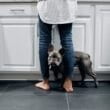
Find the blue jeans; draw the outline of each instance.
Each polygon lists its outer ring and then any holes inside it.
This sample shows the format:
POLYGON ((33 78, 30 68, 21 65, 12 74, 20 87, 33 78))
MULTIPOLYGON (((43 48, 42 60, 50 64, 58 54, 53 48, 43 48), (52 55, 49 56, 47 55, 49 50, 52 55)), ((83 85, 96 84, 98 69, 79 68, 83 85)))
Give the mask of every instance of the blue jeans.
MULTIPOLYGON (((58 28, 60 36, 60 42, 62 46, 63 47, 65 52, 64 57, 64 74, 65 78, 70 78, 70 79, 72 78, 74 63, 75 62, 74 57, 74 51, 72 39, 72 23, 68 23, 70 24, 58 24, 58 28)), ((47 80, 49 77, 48 59, 48 47, 51 42, 51 38, 52 24, 48 24, 43 22, 40 18, 39 16, 39 30, 40 34, 39 45, 39 56, 40 62, 41 72, 44 80, 47 80)))

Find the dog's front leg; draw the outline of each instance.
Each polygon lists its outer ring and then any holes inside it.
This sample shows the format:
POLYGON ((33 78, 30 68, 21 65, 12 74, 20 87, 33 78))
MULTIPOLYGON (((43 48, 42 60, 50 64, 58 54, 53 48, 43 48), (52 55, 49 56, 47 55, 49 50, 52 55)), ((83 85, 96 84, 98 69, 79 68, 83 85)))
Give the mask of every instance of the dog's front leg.
POLYGON ((59 71, 58 67, 54 67, 53 70, 54 77, 55 81, 58 81, 58 75, 59 71))

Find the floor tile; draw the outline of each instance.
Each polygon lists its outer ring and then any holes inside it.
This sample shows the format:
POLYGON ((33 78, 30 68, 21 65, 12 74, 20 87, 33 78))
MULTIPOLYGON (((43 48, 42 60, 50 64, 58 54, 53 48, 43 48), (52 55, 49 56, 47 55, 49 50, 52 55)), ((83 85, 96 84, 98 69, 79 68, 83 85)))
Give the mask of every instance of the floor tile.
POLYGON ((16 82, 0 82, 0 110, 45 110, 43 109, 50 110, 109 110, 110 106, 110 84, 109 82, 105 83, 99 83, 99 87, 98 88, 94 88, 93 83, 89 82, 89 84, 87 81, 87 86, 89 87, 84 87, 78 86, 78 83, 75 84, 73 93, 65 93, 59 84, 54 82, 50 82, 51 89, 49 90, 51 91, 45 91, 35 87, 35 83, 37 82, 29 81, 20 82, 14 81, 16 82))
POLYGON ((23 96, 21 95, 22 96, 18 95, 14 96, 10 95, 5 95, 2 97, 0 97, 0 110, 67 110, 67 104, 65 95, 48 95, 50 96, 44 95, 25 95, 23 96))
POLYGON ((89 94, 82 94, 84 95, 80 94, 69 94, 68 97, 68 101, 70 110, 74 110, 72 109, 77 110, 109 110, 110 106, 110 95, 103 95, 91 94, 93 95, 89 94))
POLYGON ((99 84, 98 88, 92 87, 91 86, 85 87, 74 87, 74 94, 97 94, 101 95, 102 93, 102 95, 107 94, 105 95, 110 94, 110 83, 99 83, 99 84))
POLYGON ((34 95, 38 94, 36 95, 45 95, 43 94, 48 95, 55 95, 59 94, 63 95, 66 93, 61 89, 62 88, 58 86, 60 85, 57 85, 54 83, 49 84, 51 85, 51 89, 49 91, 45 91, 35 87, 35 82, 29 82, 31 83, 27 82, 29 83, 21 82, 23 83, 16 82, 15 83, 11 83, 9 84, 7 89, 5 90, 4 94, 11 95, 11 94, 14 95, 27 95, 25 94, 30 95, 31 94, 32 95, 36 94, 34 95))

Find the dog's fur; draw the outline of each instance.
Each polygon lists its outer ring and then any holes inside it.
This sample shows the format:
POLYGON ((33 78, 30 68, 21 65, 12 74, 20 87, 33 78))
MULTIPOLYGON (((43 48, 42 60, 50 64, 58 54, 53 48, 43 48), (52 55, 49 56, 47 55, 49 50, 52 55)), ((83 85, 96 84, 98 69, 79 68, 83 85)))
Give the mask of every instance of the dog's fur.
MULTIPOLYGON (((81 76, 82 80, 80 81, 82 82, 81 85, 84 86, 85 86, 85 84, 84 79, 86 78, 86 74, 90 76, 94 79, 95 87, 99 86, 98 85, 98 83, 96 79, 96 75, 93 71, 92 66, 92 62, 91 62, 89 54, 83 52, 77 51, 74 52, 75 60, 75 67, 76 65, 79 69, 81 76)), ((54 46, 52 45, 50 45, 48 51, 49 56, 48 59, 49 65, 49 69, 53 71, 55 79, 56 80, 58 80, 59 79, 59 74, 61 74, 60 76, 61 76, 63 80, 64 76, 64 68, 63 59, 64 53, 64 49, 62 48, 58 51, 54 51, 54 46)))

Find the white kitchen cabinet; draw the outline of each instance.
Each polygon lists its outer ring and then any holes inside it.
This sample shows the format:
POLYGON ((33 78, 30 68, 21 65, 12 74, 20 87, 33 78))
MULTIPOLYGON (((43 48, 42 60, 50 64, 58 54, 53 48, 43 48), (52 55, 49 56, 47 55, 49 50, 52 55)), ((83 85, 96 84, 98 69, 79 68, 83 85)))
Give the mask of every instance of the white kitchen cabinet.
POLYGON ((95 45, 94 50, 95 48, 94 52, 95 56, 95 60, 94 65, 95 63, 95 69, 96 71, 105 72, 109 72, 110 70, 110 4, 107 4, 103 5, 96 5, 96 13, 95 17, 96 15, 95 30, 96 30, 95 33, 95 45))
MULTIPOLYGON (((39 36, 37 32, 38 30, 37 8, 37 4, 36 0, 0 0, 0 79, 36 79, 37 78, 36 74, 32 74, 33 72, 38 74, 37 75, 41 76, 40 71, 39 58, 38 49, 39 40, 39 36), (13 74, 9 73, 11 72, 15 73, 13 74), (18 73, 23 73, 21 74, 18 73), (29 74, 28 78, 27 77, 29 74)), ((78 9, 76 13, 76 20, 73 25, 73 31, 72 29, 73 35, 73 41, 75 50, 82 51, 90 54, 92 62, 93 62, 93 68, 98 75, 105 75, 106 71, 109 76, 110 76, 110 50, 109 46, 110 38, 110 0, 78 0, 78 9)), ((52 41, 57 49, 61 48, 60 47, 60 43, 59 36, 57 28, 53 26, 52 36, 53 40, 52 41)), ((108 76, 106 77, 102 77, 106 79, 107 79, 108 76)))
POLYGON ((33 15, 33 11, 35 12, 34 7, 34 6, 29 5, 25 5, 21 4, 23 5, 2 5, 0 8, 0 71, 37 71, 41 70, 39 69, 38 48, 38 44, 37 27, 38 20, 36 16, 35 17, 35 13, 33 15), (2 12, 1 10, 2 8, 2 12))
MULTIPOLYGON (((98 73, 99 75, 100 73, 104 74, 104 72, 108 74, 110 71, 110 50, 109 46, 110 42, 110 4, 106 4, 106 2, 104 5, 98 4, 93 3, 92 5, 90 4, 85 4, 79 3, 78 7, 76 20, 74 24, 73 25, 73 42, 75 50, 82 51, 90 54, 92 62, 93 62, 93 67, 94 71, 98 73)), ((58 45, 60 42, 57 30, 54 29, 54 33, 53 38, 55 44, 54 44, 58 49, 58 45)))
POLYGON ((93 6, 88 4, 89 5, 82 4, 80 4, 79 3, 77 12, 76 17, 77 15, 75 23, 73 25, 73 41, 75 49, 75 50, 80 51, 82 51, 90 54, 91 55, 91 59, 93 55, 93 36, 94 30, 93 32, 94 19, 94 15, 93 17, 94 13, 94 8, 93 6))

